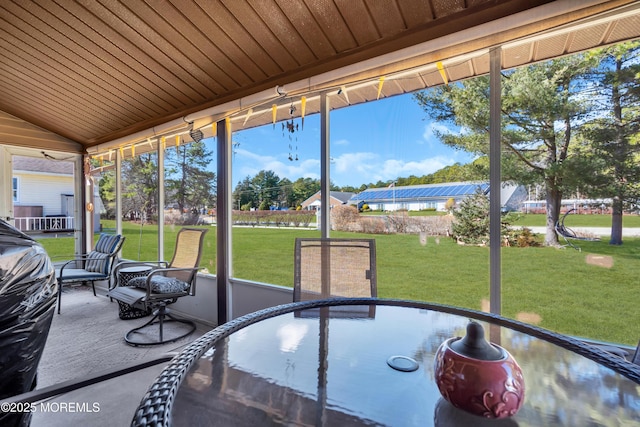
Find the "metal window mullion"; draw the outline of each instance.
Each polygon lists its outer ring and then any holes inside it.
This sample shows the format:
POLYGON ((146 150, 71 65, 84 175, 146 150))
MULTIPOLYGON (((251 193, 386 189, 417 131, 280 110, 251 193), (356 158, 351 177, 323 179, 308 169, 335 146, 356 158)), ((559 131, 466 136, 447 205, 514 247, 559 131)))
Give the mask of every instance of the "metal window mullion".
POLYGON ((501 191, 501 47, 496 47, 490 51, 490 128, 489 132, 490 142, 490 150, 489 154, 490 166, 490 262, 490 313, 501 314, 501 202, 500 197, 501 191))

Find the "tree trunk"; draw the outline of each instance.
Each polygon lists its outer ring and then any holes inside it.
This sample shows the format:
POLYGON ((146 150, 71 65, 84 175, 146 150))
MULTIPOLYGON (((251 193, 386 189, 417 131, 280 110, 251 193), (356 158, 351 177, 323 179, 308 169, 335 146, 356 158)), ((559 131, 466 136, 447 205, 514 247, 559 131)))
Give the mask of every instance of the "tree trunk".
MULTIPOLYGON (((612 245, 622 245, 622 229, 623 193, 620 188, 624 188, 624 178, 623 165, 626 156, 625 141, 623 136, 621 94, 619 87, 620 81, 615 77, 612 87, 612 95, 613 111, 616 125, 615 148, 614 152, 615 158, 614 174, 618 185, 618 193, 614 195, 612 203, 612 215, 611 238, 609 243, 612 245)), ((616 62, 616 76, 620 76, 622 67, 622 63, 619 58, 616 62)))
POLYGON ((623 203, 620 197, 617 196, 613 198, 612 207, 612 215, 611 238, 609 244, 614 245, 622 245, 622 226, 623 218, 622 214, 623 210, 623 203))
POLYGON ((557 234, 555 230, 555 225, 558 220, 560 212, 562 193, 559 191, 551 188, 551 185, 547 185, 546 198, 546 223, 545 246, 560 246, 557 234))

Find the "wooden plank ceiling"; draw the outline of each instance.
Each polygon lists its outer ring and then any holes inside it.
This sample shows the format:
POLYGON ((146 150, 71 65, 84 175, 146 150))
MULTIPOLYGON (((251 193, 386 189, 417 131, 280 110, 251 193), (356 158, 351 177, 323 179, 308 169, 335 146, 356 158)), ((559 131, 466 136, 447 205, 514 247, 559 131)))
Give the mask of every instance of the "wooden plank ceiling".
MULTIPOLYGON (((139 0, 5 0, 0 3, 0 111, 81 144, 84 149, 132 134, 223 103, 403 49, 554 2, 549 0, 139 0)), ((503 60, 506 67, 563 54, 593 44, 568 33, 535 45, 513 45, 513 54, 503 60)), ((443 83, 443 75, 432 67, 401 78, 389 79, 382 97, 443 83)), ((484 72, 489 62, 485 52, 447 65, 448 79, 455 80, 484 72)), ((636 17, 616 27, 606 26, 584 37, 598 38, 596 45, 632 37, 640 26, 636 17)), ((339 107, 376 98, 378 88, 365 84, 334 105, 339 107)), ((604 2, 591 1, 580 17, 634 2, 620 0, 604 2)), ((562 24, 558 22, 531 23, 527 31, 532 34, 562 24)), ((316 112, 319 104, 310 98, 308 113, 316 112)), ((254 116, 249 126, 271 121, 254 116)), ((486 47, 496 42, 489 37, 484 42, 486 47)), ((367 76, 353 76, 350 83, 367 76)))

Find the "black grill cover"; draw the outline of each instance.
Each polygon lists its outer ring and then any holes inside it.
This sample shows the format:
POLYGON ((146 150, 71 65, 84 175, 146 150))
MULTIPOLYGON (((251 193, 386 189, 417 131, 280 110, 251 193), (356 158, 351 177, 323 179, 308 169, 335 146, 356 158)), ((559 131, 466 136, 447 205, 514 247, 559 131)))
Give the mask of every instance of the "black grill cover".
MULTIPOLYGON (((32 390, 36 385, 36 372, 45 344, 53 316, 55 305, 57 286, 53 264, 42 246, 30 237, 0 219, 0 400, 32 390)), ((0 412, 0 426, 27 426, 30 422, 30 414, 6 414, 0 412)))

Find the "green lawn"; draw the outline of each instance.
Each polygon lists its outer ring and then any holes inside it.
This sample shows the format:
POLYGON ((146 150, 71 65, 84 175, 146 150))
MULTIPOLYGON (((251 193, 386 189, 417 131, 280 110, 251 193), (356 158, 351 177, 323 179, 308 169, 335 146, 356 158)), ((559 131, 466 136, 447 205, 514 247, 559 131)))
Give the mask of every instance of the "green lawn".
MULTIPOLYGON (((636 305, 640 299, 640 239, 626 238, 622 246, 611 246, 604 240, 600 242, 579 242, 583 250, 546 248, 502 248, 502 311, 505 316, 515 318, 523 313, 541 318, 539 326, 567 334, 632 345, 637 344, 640 315, 636 305), (605 256, 612 257, 613 267, 604 267, 588 262, 605 256)), ((374 235, 377 245, 379 297, 428 301, 478 309, 482 309, 482 300, 489 300, 489 248, 460 246, 450 239, 429 237, 426 245, 421 245, 416 235, 374 235)), ((293 275, 293 245, 295 237, 309 237, 320 236, 317 230, 235 227, 233 231, 234 277, 292 287, 293 275)), ((122 255, 128 259, 152 260, 156 258, 156 227, 124 223, 125 244, 122 255)), ((215 273, 216 227, 209 227, 201 266, 215 273)), ((40 240, 51 256, 71 254, 73 242, 70 238, 40 240)), ((165 258, 171 258, 177 228, 166 227, 165 258)), ((332 237, 372 237, 351 233, 331 232, 332 237)))
MULTIPOLYGON (((611 227, 611 215, 585 214, 572 214, 567 215, 565 221, 565 225, 572 227, 611 227)), ((512 216, 515 220, 513 224, 520 226, 546 226, 546 216, 543 214, 527 214, 511 213, 512 216)), ((623 218, 623 227, 636 228, 640 228, 640 215, 625 215, 623 218)), ((424 211, 409 211, 408 216, 431 216, 446 215, 446 212, 424 211)), ((374 212, 362 212, 361 215, 370 216, 389 215, 391 212, 384 212, 376 211, 374 212)))
MULTIPOLYGON (((611 215, 583 214, 575 214, 571 213, 565 219, 565 225, 572 227, 611 227, 611 215)), ((515 225, 534 226, 546 226, 546 216, 543 214, 520 214, 514 224, 515 225)), ((625 215, 623 218, 623 227, 634 228, 640 228, 640 215, 625 215)))

